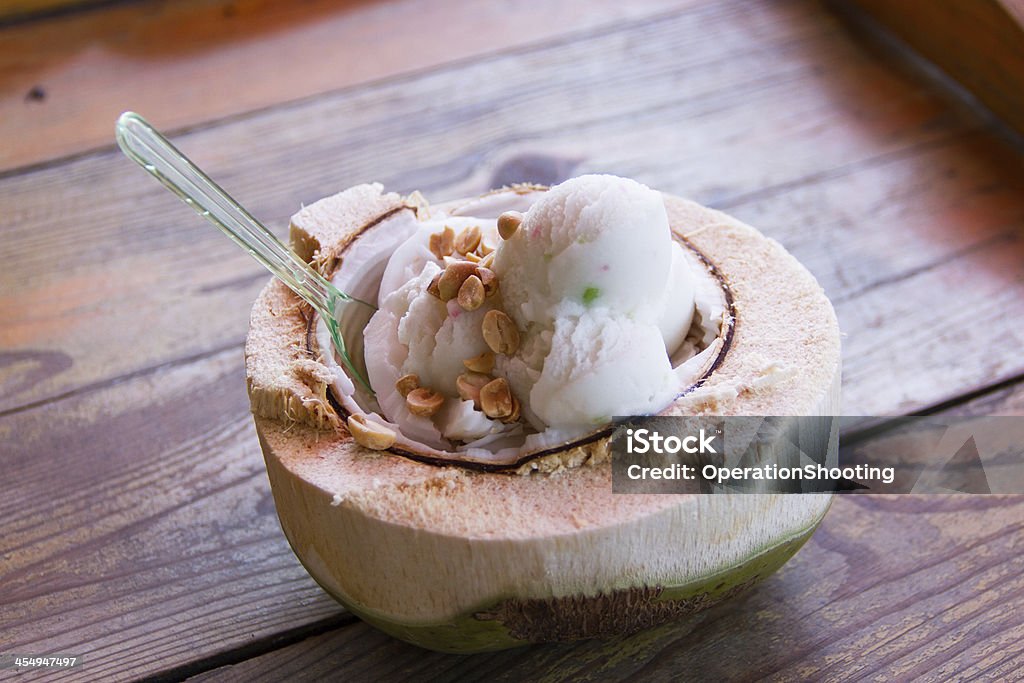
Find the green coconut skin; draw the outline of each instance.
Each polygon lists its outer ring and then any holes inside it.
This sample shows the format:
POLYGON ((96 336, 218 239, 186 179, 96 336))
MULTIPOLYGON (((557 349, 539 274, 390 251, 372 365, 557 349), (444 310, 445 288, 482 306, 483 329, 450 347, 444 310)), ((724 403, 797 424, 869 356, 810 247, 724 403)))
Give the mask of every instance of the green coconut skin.
MULTIPOLYGON (((295 552, 303 566, 324 590, 353 614, 390 636, 427 649, 445 653, 470 654, 508 649, 543 642, 564 642, 608 635, 600 633, 575 634, 565 638, 547 637, 535 640, 517 638, 499 616, 506 601, 472 610, 448 622, 430 625, 410 625, 386 619, 333 593, 310 566, 303 561, 301 553, 295 552)), ((658 603, 662 617, 627 631, 619 631, 614 635, 625 636, 703 610, 753 587, 782 567, 812 535, 824 517, 824 513, 804 530, 769 547, 745 561, 699 579, 679 585, 645 589, 657 593, 651 602, 658 603)))

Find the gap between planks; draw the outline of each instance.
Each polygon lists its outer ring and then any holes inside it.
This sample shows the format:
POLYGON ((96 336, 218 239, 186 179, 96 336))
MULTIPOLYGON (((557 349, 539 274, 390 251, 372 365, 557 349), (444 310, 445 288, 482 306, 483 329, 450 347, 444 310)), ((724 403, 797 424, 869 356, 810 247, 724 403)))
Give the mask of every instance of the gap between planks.
POLYGON ((339 629, 359 622, 358 618, 347 612, 342 612, 336 615, 277 633, 264 636, 246 644, 174 667, 146 675, 146 680, 154 683, 182 681, 210 670, 232 666, 246 661, 265 653, 289 647, 312 637, 339 629))
POLYGON ((306 3, 190 0, 178 3, 114 3, 71 14, 0 27, 7 50, 0 58, 0 170, 23 169, 107 146, 114 119, 128 105, 145 113, 161 112, 167 130, 178 132, 230 117, 386 79, 560 39, 577 39, 593 31, 681 11, 695 0, 644 0, 625 4, 608 0, 580 0, 542 5, 522 0, 499 4, 409 0, 381 3, 353 0, 341 3, 318 0, 306 3))

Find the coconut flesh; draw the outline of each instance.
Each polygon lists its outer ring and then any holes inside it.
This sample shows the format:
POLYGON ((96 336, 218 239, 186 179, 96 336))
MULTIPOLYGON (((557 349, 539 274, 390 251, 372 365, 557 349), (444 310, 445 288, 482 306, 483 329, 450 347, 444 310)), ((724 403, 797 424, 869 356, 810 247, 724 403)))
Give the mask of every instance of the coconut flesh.
MULTIPOLYGON (((829 506, 828 495, 770 495, 612 494, 607 430, 591 424, 557 432, 526 417, 498 448, 447 438, 430 445, 403 432, 412 431, 385 406, 386 385, 373 397, 360 390, 333 359, 326 330, 285 285, 271 280, 254 304, 246 347, 247 386, 281 526, 297 556, 320 585, 355 614, 394 636, 442 651, 473 652, 541 642, 628 634, 706 607, 748 587, 781 566, 811 534, 829 506), (400 433, 388 453, 359 446, 344 423, 354 413, 400 433)), ((659 414, 834 415, 838 409, 839 334, 834 311, 814 278, 778 244, 731 217, 672 196, 662 195, 673 239, 679 244, 693 280, 692 320, 681 345, 663 344, 681 391, 659 414)), ((514 187, 480 197, 427 207, 419 198, 386 193, 377 185, 360 185, 306 207, 292 218, 292 249, 346 291, 363 300, 379 302, 389 261, 417 231, 434 232, 443 222, 474 222, 488 230, 497 216, 510 209, 530 214, 544 188, 514 187)), ((367 348, 364 356, 371 362, 380 349, 367 348)), ((399 358, 392 373, 406 371, 399 358)))
MULTIPOLYGON (((725 292, 705 261, 671 231, 661 195, 634 181, 612 176, 580 176, 547 191, 538 188, 498 193, 430 212, 429 217, 402 212, 371 227, 352 248, 331 280, 340 290, 377 304, 379 310, 366 327, 364 341, 366 369, 375 397, 363 392, 331 354, 325 359, 335 374, 333 393, 347 412, 394 431, 396 448, 447 461, 507 467, 602 431, 614 416, 654 414, 698 383, 718 358, 731 322, 725 292), (443 257, 430 249, 430 239, 447 229, 456 236, 478 228, 482 236, 477 252, 494 252, 492 269, 497 275, 497 292, 472 311, 463 310, 455 299, 444 302, 427 289, 452 261, 466 259, 456 251, 443 257), (477 401, 461 398, 456 382, 467 372, 464 360, 492 353, 481 332, 485 315, 494 309, 509 314, 521 340, 513 354, 496 353, 487 379, 505 378, 522 410, 518 420, 489 419, 477 401), (409 374, 444 397, 444 404, 431 416, 413 415, 396 383, 409 374), (497 219, 507 210, 524 213, 523 226, 507 239, 498 236, 497 219)), ((317 329, 320 348, 331 348, 327 328, 321 321, 317 329)))

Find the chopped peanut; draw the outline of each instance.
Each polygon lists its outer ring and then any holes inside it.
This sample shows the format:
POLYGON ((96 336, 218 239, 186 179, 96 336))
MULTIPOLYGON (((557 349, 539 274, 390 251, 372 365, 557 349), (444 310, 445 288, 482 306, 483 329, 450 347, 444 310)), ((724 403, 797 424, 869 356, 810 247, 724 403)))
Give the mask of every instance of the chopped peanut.
POLYGON ((439 282, 441 277, 443 273, 438 273, 430 282, 427 288, 427 293, 440 299, 441 297, 439 286, 439 282))
POLYGON ((498 291, 498 280, 493 270, 479 265, 476 270, 476 275, 480 280, 487 298, 492 296, 498 291))
POLYGON ((480 243, 481 237, 481 230, 479 226, 470 226, 462 231, 456 238, 454 244, 454 250, 461 254, 466 255, 476 250, 480 243))
POLYGON ((510 423, 518 421, 521 415, 521 406, 519 401, 513 394, 512 399, 512 409, 509 415, 502 419, 502 422, 506 423, 510 423))
POLYGON ((511 355, 518 349, 520 341, 519 332, 511 318, 503 312, 498 310, 490 310, 485 314, 482 326, 483 337, 489 348, 496 353, 511 355))
POLYGON ((517 211, 506 211, 499 216, 497 223, 498 232, 502 239, 508 240, 514 235, 521 225, 523 218, 523 214, 517 211))
POLYGON ((457 296, 461 287, 468 277, 475 274, 477 268, 476 264, 469 261, 459 261, 448 266, 441 275, 438 284, 439 295, 442 301, 449 301, 457 296))
POLYGON ((446 256, 450 256, 454 250, 455 232, 450 226, 445 226, 441 232, 431 234, 429 238, 428 245, 429 250, 439 259, 443 259, 446 256))
POLYGON ((440 409, 444 402, 444 396, 433 390, 425 387, 420 387, 411 391, 406 397, 406 404, 410 412, 417 416, 428 417, 432 416, 440 409))
POLYGON ((481 306, 485 298, 485 288, 478 276, 474 275, 470 275, 463 283, 458 292, 457 299, 458 303, 464 310, 469 311, 475 310, 481 306))
POLYGON ((396 439, 396 433, 389 428, 366 419, 364 415, 355 414, 348 416, 347 423, 348 429, 354 439, 359 445, 372 450, 385 450, 394 444, 396 439))
POLYGON ((460 398, 473 401, 474 405, 479 408, 480 406, 480 392, 482 388, 490 382, 492 378, 488 375, 476 372, 467 372, 458 376, 456 380, 456 385, 460 398))
POLYGON ((505 418, 511 415, 513 411, 513 398, 507 381, 503 378, 496 378, 480 389, 480 402, 483 412, 489 417, 497 419, 505 418))
POLYGON ((478 356, 464 360, 463 364, 468 370, 479 373, 489 373, 494 369, 495 359, 494 353, 490 352, 484 352, 478 356))
POLYGON ((399 378, 396 382, 395 386, 397 391, 405 398, 412 391, 419 388, 419 379, 417 374, 406 374, 399 378))

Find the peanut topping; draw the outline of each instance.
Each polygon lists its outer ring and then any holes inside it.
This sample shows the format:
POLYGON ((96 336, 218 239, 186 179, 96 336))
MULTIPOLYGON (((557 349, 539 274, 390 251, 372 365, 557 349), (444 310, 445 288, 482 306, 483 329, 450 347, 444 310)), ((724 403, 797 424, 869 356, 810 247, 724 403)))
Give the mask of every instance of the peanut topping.
POLYGON ((500 310, 490 310, 485 314, 482 325, 483 337, 489 348, 496 353, 511 355, 519 348, 520 336, 515 324, 509 316, 500 310))
POLYGON ((508 240, 514 235, 521 225, 523 218, 523 214, 517 211, 506 211, 499 216, 497 223, 498 232, 502 239, 508 240))
POLYGON ((488 375, 476 372, 467 372, 458 376, 456 380, 456 385, 460 398, 473 401, 474 405, 479 408, 480 406, 480 393, 482 388, 492 381, 488 375))
POLYGON ((406 404, 410 412, 418 416, 429 417, 435 414, 443 404, 445 399, 442 395, 431 389, 423 387, 419 387, 411 391, 406 397, 406 404))
POLYGON ((492 249, 492 251, 482 257, 479 263, 480 267, 487 268, 491 268, 494 262, 495 258, 495 253, 492 249))
POLYGON ((348 430, 359 445, 372 450, 385 450, 394 444, 396 439, 396 432, 384 426, 367 420, 364 415, 354 414, 348 417, 347 422, 348 430))
POLYGON ((469 261, 459 261, 448 266, 441 275, 438 284, 439 295, 442 301, 448 301, 454 298, 458 295, 460 289, 468 277, 475 274, 477 265, 469 261))
POLYGON ((458 253, 466 255, 476 250, 480 243, 481 239, 481 230, 479 226, 470 226, 462 231, 456 238, 454 244, 454 248, 458 253))
POLYGON ((457 299, 458 303, 464 310, 469 311, 475 310, 481 306, 485 297, 485 288, 480 279, 477 275, 470 275, 463 283, 458 292, 457 299))
POLYGON ((502 418, 502 422, 506 423, 510 423, 518 421, 521 415, 521 406, 519 401, 513 394, 512 399, 512 410, 510 414, 504 418, 502 418))
POLYGON ((440 243, 442 255, 450 255, 454 252, 455 230, 449 226, 445 226, 441 233, 440 243))
POLYGON ((491 352, 484 352, 478 356, 464 360, 463 363, 468 370, 479 373, 489 373, 493 370, 495 362, 495 355, 491 352))
POLYGON ((419 387, 419 379, 417 374, 406 374, 398 379, 395 384, 396 390, 404 397, 408 396, 409 393, 419 387))
POLYGON ((436 274, 429 284, 427 288, 427 293, 440 299, 441 297, 439 287, 439 283, 440 279, 444 272, 436 274))
POLYGON ((493 271, 486 267, 478 266, 476 270, 476 274, 484 288, 485 296, 488 298, 498 291, 498 282, 497 277, 493 271))
POLYGON ((444 255, 441 251, 441 246, 440 242, 441 238, 441 233, 433 233, 429 236, 428 243, 428 248, 436 258, 441 259, 444 255))
POLYGON ((480 389, 480 404, 485 415, 497 419, 509 417, 513 411, 513 397, 507 381, 503 377, 491 381, 480 389))
POLYGON ((494 247, 489 244, 484 240, 482 239, 478 247, 477 251, 482 257, 490 254, 494 252, 494 247))
POLYGON ((449 226, 445 226, 443 230, 439 233, 434 233, 430 235, 428 243, 429 250, 439 259, 452 254, 454 249, 455 235, 454 230, 449 226))
POLYGON ((478 253, 474 252, 469 252, 464 255, 466 259, 470 261, 475 263, 479 263, 482 257, 478 253))

